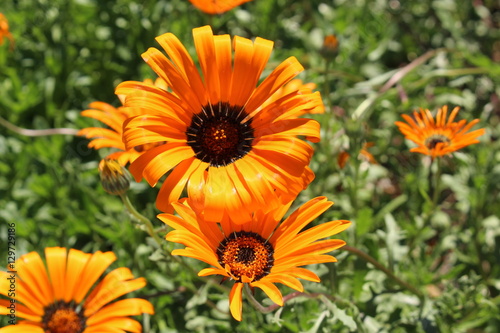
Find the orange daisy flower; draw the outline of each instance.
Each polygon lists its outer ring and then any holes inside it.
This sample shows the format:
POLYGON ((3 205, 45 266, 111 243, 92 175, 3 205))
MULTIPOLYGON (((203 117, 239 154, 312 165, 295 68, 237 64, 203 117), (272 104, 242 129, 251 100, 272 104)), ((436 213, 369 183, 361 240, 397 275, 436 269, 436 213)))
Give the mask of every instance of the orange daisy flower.
POLYGON ((243 224, 235 223, 234 219, 228 218, 218 223, 208 223, 194 212, 199 208, 177 203, 173 204, 180 217, 169 214, 161 214, 157 217, 175 230, 167 233, 166 240, 183 244, 187 248, 174 250, 171 254, 195 258, 213 266, 199 271, 199 276, 220 275, 225 279, 229 278, 235 282, 230 293, 230 312, 235 319, 241 321, 242 317, 242 289, 244 283, 262 289, 272 301, 281 306, 283 305, 282 294, 274 283, 280 283, 301 292, 305 289, 298 278, 319 283, 320 278, 312 272, 299 266, 338 261, 335 257, 325 254, 346 244, 344 241, 336 239, 322 239, 339 233, 349 227, 350 222, 343 220, 332 221, 303 230, 310 222, 321 214, 333 204, 324 197, 318 197, 307 202, 280 223, 290 204, 284 205, 269 214, 259 210, 252 216, 252 220, 243 224))
POLYGON ((430 156, 433 158, 451 153, 469 145, 480 142, 476 139, 485 133, 484 128, 468 132, 479 120, 475 119, 468 123, 464 120, 453 122, 460 108, 455 106, 447 120, 448 107, 444 106, 439 109, 435 120, 428 109, 420 109, 420 113, 413 112, 414 119, 407 115, 402 115, 406 123, 399 121, 395 122, 399 129, 405 136, 405 137, 418 145, 409 151, 416 152, 430 156))
POLYGON ((10 263, 8 272, 0 272, 0 293, 11 300, 0 299, 0 315, 11 316, 13 307, 15 316, 26 319, 0 329, 0 333, 83 333, 106 332, 142 332, 141 323, 128 317, 144 313, 153 314, 154 310, 149 301, 136 298, 120 300, 110 304, 110 302, 121 296, 145 286, 146 282, 143 278, 134 279, 132 274, 128 268, 117 268, 108 274, 89 292, 94 284, 107 268, 116 258, 113 252, 88 254, 77 250, 58 247, 45 248, 46 267, 38 253, 32 252, 22 256, 17 260, 14 267, 10 263), (12 274, 13 269, 18 274, 12 274))
POLYGON ((11 49, 13 48, 14 44, 14 40, 12 35, 9 30, 9 25, 7 20, 5 16, 1 13, 0 14, 0 45, 3 45, 4 39, 5 38, 9 39, 11 49))
POLYGON ((189 0, 193 5, 202 11, 208 14, 220 14, 230 10, 244 3, 251 1, 252 0, 189 0))
MULTIPOLYGON (((139 113, 134 113, 132 109, 126 109, 122 107, 116 108, 109 104, 104 102, 97 101, 90 104, 90 109, 81 112, 81 115, 87 117, 95 119, 110 127, 110 128, 93 127, 85 128, 79 131, 76 135, 84 136, 91 139, 87 147, 96 149, 107 148, 113 148, 119 151, 110 154, 105 158, 119 161, 120 165, 124 166, 128 163, 133 161, 144 152, 156 145, 140 145, 127 149, 122 140, 123 124, 128 118, 141 114, 139 113)), ((166 90, 167 86, 163 80, 157 79, 153 84, 152 80, 146 79, 143 84, 150 85, 154 85, 166 90)), ((126 95, 118 95, 121 102, 124 103, 126 95)))
POLYGON ((165 212, 173 212, 171 203, 177 201, 185 187, 190 198, 203 198, 205 219, 209 221, 220 221, 223 214, 236 211, 241 223, 250 220, 250 213, 260 207, 276 207, 283 201, 293 200, 299 192, 307 186, 314 176, 308 166, 314 149, 298 136, 303 136, 311 142, 319 142, 319 124, 316 120, 299 118, 302 114, 324 112, 320 94, 300 85, 273 101, 273 95, 304 69, 294 57, 285 60, 257 87, 259 79, 272 51, 273 42, 258 37, 253 41, 236 36, 233 41, 235 57, 232 61, 231 39, 228 35, 214 36, 210 26, 193 29, 194 38, 203 78, 185 48, 173 34, 168 33, 156 38, 171 59, 153 47, 142 55, 149 66, 167 82, 173 93, 136 82, 123 82, 117 88, 117 94, 127 94, 125 107, 144 115, 127 120, 123 135, 127 148, 160 142, 167 143, 150 149, 131 164, 130 171, 139 182, 143 176, 153 187, 165 173, 169 173, 159 193, 156 207, 165 212))

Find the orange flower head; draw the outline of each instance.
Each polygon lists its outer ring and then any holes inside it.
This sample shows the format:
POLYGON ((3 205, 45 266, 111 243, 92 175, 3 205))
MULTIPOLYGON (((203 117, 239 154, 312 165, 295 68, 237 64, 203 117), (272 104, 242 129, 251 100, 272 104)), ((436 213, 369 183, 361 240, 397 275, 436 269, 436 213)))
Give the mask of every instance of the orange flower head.
POLYGON ((9 25, 6 17, 1 13, 0 14, 0 45, 3 45, 4 41, 4 37, 5 38, 9 39, 11 50, 14 46, 14 40, 12 35, 10 31, 9 30, 9 25))
POLYGON ((475 119, 468 123, 464 120, 454 122, 456 116, 460 108, 455 106, 447 120, 448 107, 444 106, 438 110, 435 120, 428 109, 420 109, 420 113, 414 112, 412 118, 407 115, 402 115, 406 122, 397 121, 395 123, 406 138, 417 144, 417 147, 411 149, 410 152, 416 152, 430 156, 433 158, 449 154, 462 148, 480 142, 476 139, 485 133, 484 128, 468 132, 479 120, 475 119))
MULTIPOLYGON (((122 141, 123 125, 128 118, 141 114, 136 112, 138 109, 126 109, 122 107, 117 108, 105 102, 96 101, 90 104, 90 109, 82 111, 80 115, 95 119, 107 125, 110 128, 94 127, 84 128, 77 133, 77 135, 84 136, 92 140, 88 143, 89 148, 99 149, 106 148, 111 148, 119 150, 110 154, 105 158, 119 161, 120 165, 124 166, 133 161, 143 153, 149 149, 162 143, 140 145, 127 149, 122 141)), ((168 89, 163 79, 158 79, 153 83, 151 79, 146 79, 143 84, 152 85, 162 89, 168 89)), ((127 95, 117 95, 123 104, 127 95)))
POLYGON ((193 5, 205 13, 210 14, 221 14, 230 10, 244 3, 251 1, 252 0, 189 0, 193 5))
POLYGON ((116 258, 113 252, 98 252, 90 254, 77 250, 58 247, 45 248, 46 265, 37 252, 32 252, 22 256, 13 264, 9 264, 8 272, 0 272, 0 294, 12 299, 0 299, 0 315, 10 315, 11 304, 15 304, 15 316, 25 319, 13 325, 0 328, 0 332, 25 333, 72 333, 95 332, 142 332, 141 323, 128 317, 144 313, 153 314, 154 310, 150 302, 144 299, 132 298, 110 302, 130 292, 144 287, 146 283, 143 278, 135 279, 128 268, 117 268, 108 274, 92 288, 101 275, 116 258), (15 283, 15 295, 8 291, 15 283), (17 273, 13 274, 14 269, 17 273))
POLYGON ((242 224, 236 222, 230 217, 226 217, 219 223, 207 223, 201 216, 196 214, 199 208, 190 205, 189 199, 183 204, 177 202, 173 204, 180 217, 169 214, 161 214, 157 217, 175 230, 167 233, 166 240, 183 244, 186 248, 173 250, 172 254, 195 258, 213 266, 199 271, 198 276, 221 275, 223 280, 230 279, 235 282, 229 296, 231 314, 237 320, 242 321, 242 289, 244 284, 262 289, 273 302, 281 306, 283 302, 282 294, 274 283, 280 283, 303 293, 303 285, 298 279, 319 282, 320 278, 312 272, 299 266, 337 261, 337 259, 327 253, 345 245, 344 241, 337 239, 324 239, 341 232, 350 226, 350 222, 345 220, 330 221, 304 230, 311 222, 333 204, 324 197, 317 197, 307 202, 280 223, 291 204, 283 205, 272 212, 257 211, 252 215, 252 220, 242 224))
POLYGON ((169 57, 153 47, 142 55, 147 64, 168 84, 173 93, 137 82, 122 82, 115 93, 128 95, 124 108, 142 115, 130 119, 125 123, 123 137, 127 149, 146 144, 166 143, 148 150, 131 164, 130 171, 138 182, 143 177, 154 187, 163 175, 168 174, 160 190, 156 204, 161 211, 171 213, 173 209, 171 203, 177 201, 185 189, 192 200, 203 200, 205 220, 215 222, 220 221, 224 215, 236 213, 241 224, 251 219, 250 213, 260 207, 271 209, 295 198, 315 176, 308 166, 314 149, 302 137, 312 142, 319 142, 319 122, 298 117, 307 113, 319 113, 324 111, 321 96, 306 85, 294 83, 294 88, 285 85, 304 69, 294 57, 285 60, 258 85, 263 70, 272 52, 273 42, 260 38, 254 41, 236 36, 232 43, 228 35, 214 36, 210 27, 206 26, 192 30, 202 75, 185 48, 173 34, 169 33, 159 36, 157 40, 169 57))

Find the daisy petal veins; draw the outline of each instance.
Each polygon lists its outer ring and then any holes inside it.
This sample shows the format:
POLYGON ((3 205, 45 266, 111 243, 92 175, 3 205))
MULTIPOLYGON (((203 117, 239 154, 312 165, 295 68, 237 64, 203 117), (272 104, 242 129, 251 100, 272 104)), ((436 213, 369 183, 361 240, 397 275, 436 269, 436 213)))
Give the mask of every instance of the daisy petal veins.
POLYGON ((304 69, 293 56, 278 65, 259 85, 259 80, 273 49, 273 42, 260 38, 253 41, 237 36, 231 41, 229 35, 214 35, 208 25, 193 30, 194 41, 202 74, 182 44, 171 32, 156 38, 169 57, 153 47, 142 55, 147 64, 168 84, 173 93, 137 82, 123 82, 117 87, 116 94, 126 94, 125 108, 142 115, 129 119, 124 126, 123 138, 127 149, 140 145, 153 145, 159 142, 166 142, 147 151, 131 164, 130 171, 139 182, 144 177, 151 186, 155 186, 163 175, 168 174, 159 192, 156 204, 161 211, 169 213, 173 211, 172 202, 177 201, 185 189, 192 200, 203 200, 205 221, 219 222, 225 215, 233 216, 236 222, 243 223, 251 219, 251 212, 262 206, 269 210, 294 199, 300 191, 307 187, 314 177, 309 165, 314 150, 303 138, 312 142, 319 142, 319 123, 312 119, 298 118, 303 114, 325 112, 319 92, 313 92, 308 86, 295 83, 296 87, 291 89, 285 85, 304 69))
MULTIPOLYGON (((141 114, 134 113, 132 109, 126 109, 122 107, 115 107, 107 103, 99 101, 95 101, 90 104, 90 108, 81 112, 82 116, 97 120, 108 126, 108 128, 96 127, 89 127, 81 130, 76 134, 91 139, 87 147, 98 150, 105 148, 110 148, 117 151, 109 154, 106 158, 112 160, 117 160, 120 165, 124 166, 133 161, 144 152, 156 145, 162 144, 161 142, 151 145, 140 145, 127 149, 122 139, 123 127, 124 122, 129 118, 141 114)), ((166 90, 167 86, 163 80, 158 79, 154 82, 147 78, 143 83, 149 85, 153 85, 166 90)), ((126 97, 125 95, 118 95, 119 98, 123 104, 126 97)))
POLYGON ((251 1, 252 0, 189 0, 193 5, 205 13, 210 14, 221 14, 230 10, 244 3, 251 1))
MULTIPOLYGON (((146 282, 144 278, 134 278, 130 270, 124 267, 115 269, 106 275, 98 282, 99 278, 116 258, 113 252, 98 252, 90 254, 77 250, 58 247, 45 248, 46 265, 37 252, 31 252, 20 257, 15 264, 17 273, 14 277, 10 272, 0 272, 0 295, 9 297, 10 284, 15 281, 15 296, 16 316, 25 319, 0 329, 0 333, 47 333, 142 332, 141 324, 130 317, 145 313, 154 314, 154 309, 150 302, 144 299, 130 298, 111 302, 120 297, 145 286, 146 282)), ((0 315, 8 315, 11 300, 0 298, 0 315)))
POLYGON ((260 210, 254 213, 251 220, 242 224, 236 222, 230 217, 224 218, 220 223, 207 223, 195 213, 200 207, 192 206, 189 199, 182 204, 178 202, 173 204, 178 215, 161 214, 157 217, 175 230, 167 233, 166 240, 185 245, 185 249, 175 249, 172 254, 198 259, 212 266, 199 271, 198 276, 219 275, 234 282, 229 297, 231 314, 237 320, 242 321, 242 288, 245 283, 263 290, 274 303, 283 306, 283 297, 275 283, 280 283, 303 293, 303 285, 298 279, 319 282, 320 278, 314 273, 299 266, 331 262, 337 262, 336 258, 326 253, 346 245, 343 240, 326 238, 342 232, 350 226, 351 222, 344 220, 335 220, 305 229, 309 224, 333 204, 324 197, 317 197, 305 203, 280 223, 291 204, 282 205, 275 210, 267 213, 260 210))
POLYGON ((397 121, 395 124, 408 140, 412 141, 418 145, 409 151, 431 156, 433 158, 450 154, 472 144, 479 143, 478 137, 485 133, 485 129, 483 128, 468 132, 472 127, 479 122, 479 119, 475 119, 468 123, 466 120, 454 121, 460 108, 455 106, 448 118, 448 107, 444 106, 438 110, 435 120, 429 109, 420 109, 419 113, 415 111, 413 114, 413 118, 407 115, 401 115, 406 122, 397 121))

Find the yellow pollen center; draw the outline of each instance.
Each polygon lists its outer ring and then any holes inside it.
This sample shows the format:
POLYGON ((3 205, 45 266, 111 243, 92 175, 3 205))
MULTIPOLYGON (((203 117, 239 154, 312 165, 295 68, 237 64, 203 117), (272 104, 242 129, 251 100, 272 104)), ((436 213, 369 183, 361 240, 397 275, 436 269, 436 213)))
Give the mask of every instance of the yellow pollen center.
POLYGON ((240 232, 240 235, 224 240, 219 247, 218 251, 220 264, 228 269, 228 272, 236 281, 241 282, 243 275, 254 282, 269 274, 271 268, 273 264, 273 247, 258 235, 252 233, 240 232))
POLYGON ((238 129, 231 124, 226 121, 222 121, 221 123, 215 124, 211 127, 207 128, 206 133, 205 143, 206 149, 210 151, 215 154, 223 154, 228 151, 232 151, 236 150, 239 142, 238 129))
POLYGON ((78 333, 82 332, 82 321, 80 317, 73 309, 67 308, 60 308, 55 311, 51 316, 46 325, 45 333, 78 333))

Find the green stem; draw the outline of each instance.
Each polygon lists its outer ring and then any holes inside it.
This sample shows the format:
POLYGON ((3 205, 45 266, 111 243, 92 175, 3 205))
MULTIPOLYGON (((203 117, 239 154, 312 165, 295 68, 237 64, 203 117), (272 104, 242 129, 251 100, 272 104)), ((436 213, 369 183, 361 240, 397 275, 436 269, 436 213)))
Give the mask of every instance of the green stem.
POLYGON ((435 170, 430 169, 433 171, 433 178, 432 197, 433 210, 437 209, 440 190, 441 166, 440 157, 434 159, 435 166, 435 170))
POLYGON ((410 291, 420 298, 422 305, 424 301, 424 297, 423 293, 411 285, 397 277, 393 272, 380 263, 375 259, 366 253, 354 247, 349 246, 345 245, 342 249, 354 254, 359 257, 375 266, 378 269, 383 272, 389 277, 402 287, 410 291))
POLYGON ((330 90, 329 69, 331 61, 329 59, 325 59, 325 63, 324 82, 324 98, 326 99, 327 103, 326 103, 329 108, 331 105, 329 97, 330 91, 330 90))
MULTIPOLYGON (((330 96, 330 85, 329 74, 330 60, 326 59, 325 62, 324 84, 324 88, 323 93, 324 94, 323 98, 325 101, 325 109, 326 123, 324 122, 323 130, 326 136, 328 137, 329 135, 331 119, 332 113, 333 115, 329 94, 330 96)), ((329 140, 326 141, 329 142, 329 140)))
POLYGON ((244 283, 244 287, 243 288, 245 295, 252 306, 257 310, 262 313, 268 313, 272 311, 268 308, 270 307, 265 307, 259 302, 255 299, 248 283, 244 283))
POLYGON ((0 124, 6 128, 20 135, 33 137, 37 136, 60 135, 76 135, 78 131, 77 129, 69 128, 61 128, 41 129, 37 130, 22 128, 15 125, 11 123, 4 118, 0 117, 0 124))
MULTIPOLYGON (((261 304, 261 303, 257 301, 253 295, 249 285, 245 283, 243 290, 248 300, 253 307, 260 312, 265 314, 273 311, 280 307, 280 305, 274 303, 266 307, 261 304)), ((328 299, 333 302, 339 301, 336 297, 325 293, 307 293, 296 291, 284 296, 283 297, 283 302, 285 303, 290 300, 298 297, 315 298, 319 298, 324 297, 328 299)))
POLYGON ((130 213, 139 221, 143 224, 146 228, 147 233, 155 240, 159 247, 160 248, 162 248, 162 244, 164 243, 162 240, 154 230, 152 222, 147 218, 138 212, 135 208, 130 201, 128 197, 125 193, 124 193, 120 195, 120 196, 125 206, 130 213))

